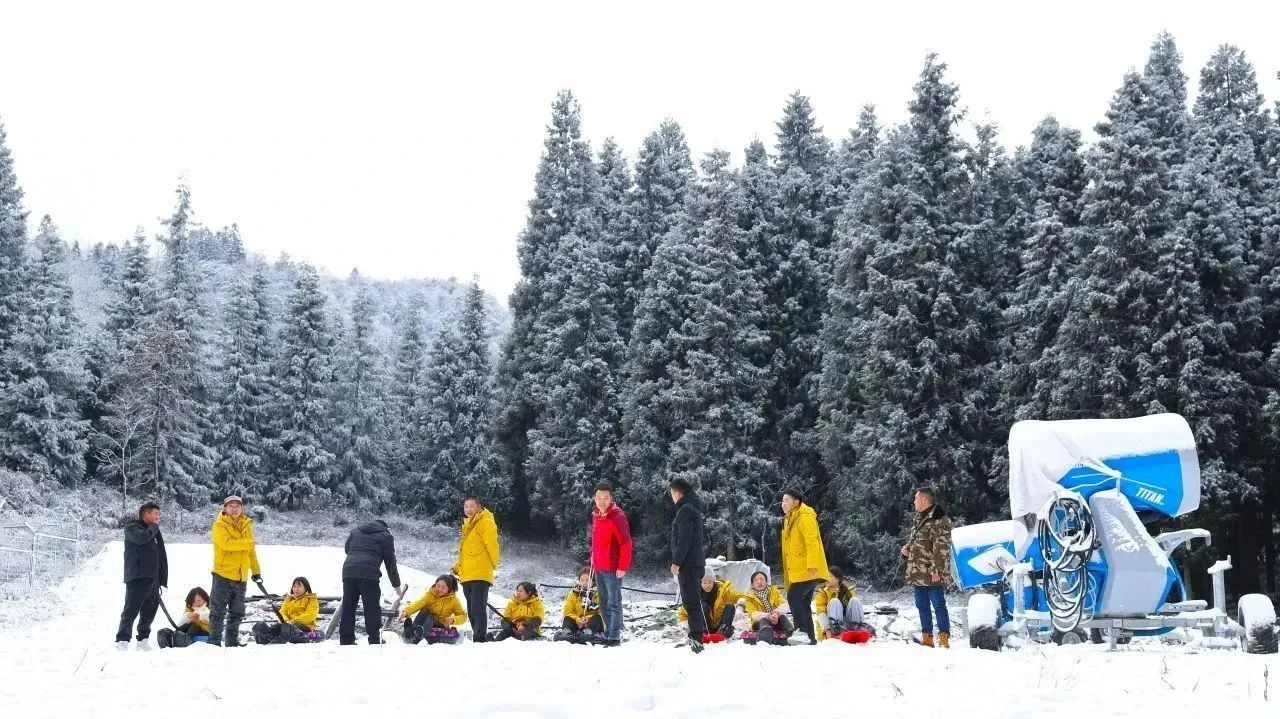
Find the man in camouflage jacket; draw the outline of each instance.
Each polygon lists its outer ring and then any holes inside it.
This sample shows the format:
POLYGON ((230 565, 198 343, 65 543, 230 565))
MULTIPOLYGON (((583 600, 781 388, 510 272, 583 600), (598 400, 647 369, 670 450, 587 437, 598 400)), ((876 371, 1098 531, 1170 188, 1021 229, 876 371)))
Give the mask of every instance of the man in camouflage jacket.
POLYGON ((951 522, 937 502, 935 492, 929 488, 921 488, 915 493, 914 504, 917 513, 911 538, 901 551, 906 560, 906 582, 913 587, 915 603, 920 615, 922 633, 921 642, 926 646, 935 646, 933 631, 935 613, 938 627, 937 646, 949 647, 949 615, 946 604, 945 590, 950 574, 951 522))

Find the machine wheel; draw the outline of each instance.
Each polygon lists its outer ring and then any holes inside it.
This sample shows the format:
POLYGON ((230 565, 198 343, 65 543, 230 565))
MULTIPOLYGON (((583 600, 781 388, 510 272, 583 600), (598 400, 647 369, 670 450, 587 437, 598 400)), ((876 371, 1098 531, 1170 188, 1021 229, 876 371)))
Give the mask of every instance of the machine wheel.
MULTIPOLYGON (((1090 629, 1089 637, 1092 644, 1104 644, 1108 643, 1109 636, 1111 629, 1105 630, 1098 628, 1090 629)), ((1132 639, 1132 635, 1122 633, 1117 638, 1117 645, 1128 645, 1132 639)))
POLYGON ((1062 632, 1058 630, 1053 631, 1051 637, 1054 643, 1060 645, 1069 645, 1082 644, 1089 641, 1089 637, 1083 629, 1078 628, 1069 632, 1062 632))
POLYGON ((1242 648, 1249 653, 1258 654, 1276 654, 1278 641, 1275 608, 1268 596, 1260 594, 1249 594, 1240 598, 1237 609, 1239 623, 1243 629, 1242 640, 1242 648))
POLYGON ((993 595, 980 593, 970 597, 967 604, 967 628, 970 646, 974 648, 996 651, 1000 651, 1001 641, 998 628, 1000 616, 1000 599, 993 595))
POLYGON ((998 628, 987 626, 973 629, 969 633, 969 641, 972 648, 997 651, 1001 650, 1001 641, 998 628))

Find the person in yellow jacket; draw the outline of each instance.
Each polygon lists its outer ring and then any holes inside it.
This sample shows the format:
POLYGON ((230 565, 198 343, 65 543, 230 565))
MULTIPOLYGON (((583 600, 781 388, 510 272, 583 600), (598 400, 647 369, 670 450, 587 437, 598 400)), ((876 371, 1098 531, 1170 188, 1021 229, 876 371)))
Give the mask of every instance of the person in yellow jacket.
POLYGON ((193 587, 185 596, 185 610, 182 614, 182 623, 174 629, 163 628, 157 632, 157 645, 162 648, 179 648, 189 646, 194 638, 209 636, 209 618, 210 614, 208 593, 201 587, 193 587))
MULTIPOLYGON (((736 615, 736 604, 743 597, 736 592, 729 580, 718 580, 713 567, 706 566, 701 584, 701 605, 704 612, 709 633, 721 634, 727 639, 733 635, 733 622, 736 615)), ((687 626, 688 618, 687 612, 683 606, 677 612, 678 620, 687 626)))
POLYGON ((756 571, 751 578, 751 589, 744 594, 744 608, 750 622, 751 629, 757 632, 759 640, 769 644, 785 644, 795 629, 787 615, 789 607, 778 588, 769 584, 768 577, 763 571, 756 571))
POLYGON ((864 609, 854 587, 845 583, 844 573, 838 567, 832 566, 829 570, 829 580, 815 594, 816 619, 819 639, 826 637, 836 638, 840 633, 864 622, 864 609))
POLYGON ((503 628, 489 639, 495 641, 501 641, 513 637, 519 640, 537 639, 541 636, 540 629, 544 619, 544 607, 535 585, 529 582, 521 582, 517 586, 513 597, 506 606, 502 614, 503 628))
POLYGON ((783 492, 781 503, 784 518, 781 533, 783 576, 787 589, 787 599, 794 617, 796 628, 807 635, 812 645, 817 643, 812 612, 813 596, 817 587, 826 582, 829 573, 816 514, 810 506, 804 504, 804 497, 797 489, 789 489, 783 492))
POLYGON ((567 594, 563 607, 562 631, 557 633, 555 640, 560 641, 582 642, 587 639, 584 634, 592 634, 596 637, 602 637, 605 632, 603 617, 600 610, 600 592, 592 586, 593 569, 588 565, 578 569, 577 586, 567 594))
POLYGON ((292 584, 290 593, 284 600, 278 611, 283 622, 274 624, 260 622, 254 625, 253 634, 256 644, 303 643, 309 641, 308 635, 315 630, 319 612, 319 602, 306 577, 297 577, 292 584))
POLYGON ((435 583, 425 592, 421 598, 404 609, 399 616, 404 621, 402 639, 408 643, 417 644, 435 628, 453 630, 452 635, 456 637, 456 627, 467 620, 467 616, 457 595, 458 584, 456 578, 450 575, 442 575, 436 579, 435 583))
POLYGON ((474 642, 487 641, 488 611, 488 593, 495 580, 495 572, 500 560, 497 526, 493 515, 477 497, 466 498, 463 505, 464 519, 462 523, 457 562, 451 568, 451 573, 457 577, 461 585, 472 627, 474 642))
POLYGON ((226 498, 222 509, 215 518, 211 530, 213 553, 213 566, 210 599, 211 612, 209 644, 217 646, 239 647, 239 626, 245 615, 245 594, 248 580, 261 581, 261 574, 256 551, 252 519, 244 514, 244 503, 241 497, 233 495, 226 498))

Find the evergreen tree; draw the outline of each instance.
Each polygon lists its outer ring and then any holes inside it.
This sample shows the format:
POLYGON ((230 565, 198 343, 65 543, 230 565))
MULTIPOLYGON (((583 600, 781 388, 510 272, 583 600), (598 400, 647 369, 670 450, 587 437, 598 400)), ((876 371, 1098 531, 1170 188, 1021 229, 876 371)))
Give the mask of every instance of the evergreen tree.
POLYGON ((299 269, 293 292, 289 300, 279 341, 280 350, 276 373, 276 395, 272 414, 277 424, 273 432, 272 448, 277 464, 274 479, 269 485, 268 502, 277 507, 296 509, 312 499, 323 501, 330 499, 337 460, 324 442, 333 432, 331 399, 333 394, 332 337, 328 322, 326 298, 320 287, 318 274, 309 264, 303 264, 299 269))
POLYGON ((218 495, 225 496, 232 494, 261 498, 268 495, 268 474, 264 459, 271 423, 269 404, 273 397, 272 374, 274 342, 269 307, 269 284, 264 266, 256 262, 244 268, 232 289, 224 310, 223 348, 216 416, 214 427, 219 460, 214 471, 214 482, 218 495))
MULTIPOLYGON (((27 237, 26 212, 23 206, 23 193, 18 184, 4 126, 0 122, 0 353, 4 352, 17 329, 25 302, 28 284, 26 280, 24 263, 27 237)), ((8 381, 6 377, 0 376, 0 388, 8 381)))
POLYGON ((425 485, 431 491, 429 515, 441 523, 456 515, 457 509, 468 495, 485 497, 487 506, 501 512, 510 504, 493 437, 494 390, 483 292, 474 282, 468 290, 465 305, 455 325, 443 331, 432 348, 430 365, 425 375, 422 447, 419 455, 426 470, 425 485))
POLYGON ((74 314, 65 265, 66 248, 47 214, 42 220, 35 241, 35 256, 28 258, 25 274, 29 287, 25 307, 0 359, 7 382, 0 393, 0 458, 9 469, 27 473, 38 480, 54 480, 65 486, 76 487, 84 476, 88 424, 79 417, 78 400, 85 394, 88 378, 77 348, 78 321, 74 314))
POLYGON ((778 127, 776 165, 779 196, 776 241, 783 259, 764 289, 768 300, 781 310, 767 330, 775 342, 772 378, 764 453, 776 460, 780 473, 792 482, 809 488, 814 499, 820 501, 827 482, 812 433, 819 412, 814 391, 820 366, 818 337, 830 287, 831 238, 835 222, 832 205, 835 196, 831 145, 818 127, 808 98, 796 93, 791 96, 778 127))
POLYGON ((861 109, 857 125, 840 144, 835 160, 834 197, 831 207, 837 217, 849 200, 859 182, 874 159, 881 132, 881 128, 873 105, 868 104, 861 109))
POLYGON ((425 500, 421 466, 415 463, 411 449, 420 446, 424 440, 420 417, 424 375, 427 361, 422 314, 422 297, 414 296, 402 313, 388 396, 392 418, 390 430, 391 440, 388 461, 391 467, 393 501, 399 506, 424 506, 425 500))
POLYGON ((629 199, 632 192, 632 177, 627 161, 613 138, 607 138, 604 142, 598 158, 598 171, 601 183, 600 215, 602 224, 603 240, 613 277, 608 283, 611 296, 609 303, 620 309, 628 303, 627 288, 623 280, 629 257, 629 241, 633 235, 633 219, 630 213, 629 199))
MULTIPOLYGON (((595 228, 584 225, 586 237, 575 232, 561 238, 561 251, 545 285, 560 300, 542 316, 536 330, 545 340, 542 350, 549 369, 537 393, 541 409, 538 423, 529 433, 529 455, 526 466, 531 482, 531 500, 537 514, 554 526, 561 538, 580 548, 586 539, 589 497, 596 483, 617 479, 617 454, 620 438, 619 377, 616 369, 621 365, 626 351, 619 335, 615 308, 608 303, 608 283, 611 273, 595 228)), ((620 494, 629 500, 638 496, 633 487, 620 494)))
POLYGON ((834 538, 859 569, 883 577, 895 569, 906 503, 915 486, 936 485, 951 504, 969 509, 993 505, 985 489, 986 445, 983 391, 989 387, 985 373, 989 360, 986 320, 991 310, 987 290, 979 285, 977 263, 983 248, 964 243, 974 217, 965 145, 954 129, 961 118, 955 86, 944 79, 946 66, 930 55, 916 87, 908 125, 888 135, 841 224, 840 257, 829 317, 824 326, 823 442, 839 511, 834 538))
POLYGON ((375 337, 375 316, 377 309, 368 286, 358 274, 353 272, 352 281, 355 291, 350 317, 351 322, 338 363, 338 398, 336 404, 336 416, 339 421, 336 447, 340 455, 337 469, 336 496, 352 501, 363 498, 382 508, 390 498, 386 480, 389 461, 385 419, 387 407, 386 389, 387 379, 375 337))
POLYGON ((574 233, 589 241, 599 241, 600 226, 601 186, 588 144, 582 137, 579 104, 567 90, 556 97, 538 170, 526 225, 518 241, 517 250, 522 275, 511 297, 512 325, 499 366, 499 385, 503 396, 497 435, 512 482, 512 511, 516 525, 527 524, 530 516, 529 493, 539 479, 527 475, 530 450, 529 433, 539 427, 549 375, 558 368, 547 348, 553 339, 545 334, 549 326, 543 316, 561 301, 550 286, 557 264, 564 262, 563 238, 574 233), (590 238, 583 237, 583 228, 589 228, 590 238))
POLYGON ((133 336, 155 310, 156 300, 151 281, 151 262, 142 228, 140 226, 132 241, 125 244, 121 254, 118 272, 113 278, 114 292, 106 307, 106 319, 104 329, 113 337, 118 348, 127 348, 131 344, 133 336))
POLYGON ((673 119, 667 118, 657 130, 646 137, 637 157, 634 182, 629 193, 626 212, 630 232, 623 238, 619 247, 622 254, 618 281, 624 292, 621 304, 617 308, 620 334, 624 343, 629 340, 636 304, 645 287, 645 274, 662 239, 676 224, 685 208, 695 175, 690 152, 682 128, 673 119))

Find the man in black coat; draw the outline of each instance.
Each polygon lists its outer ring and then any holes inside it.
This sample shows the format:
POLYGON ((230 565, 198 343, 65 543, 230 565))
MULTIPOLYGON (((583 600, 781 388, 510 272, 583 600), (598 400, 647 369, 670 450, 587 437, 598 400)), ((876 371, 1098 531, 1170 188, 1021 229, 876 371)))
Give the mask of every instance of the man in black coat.
POLYGON ((160 600, 160 587, 167 587, 168 575, 167 554, 159 526, 160 506, 148 501, 138 509, 138 519, 131 521, 124 526, 124 565, 125 601, 116 637, 117 648, 126 650, 137 619, 137 641, 139 649, 149 649, 147 641, 160 600))
POLYGON ((339 627, 340 645, 355 644, 355 608, 358 600, 363 604, 366 630, 370 644, 380 644, 380 629, 382 621, 380 599, 380 565, 385 564, 389 580, 393 586, 400 587, 400 582, 394 548, 394 540, 384 520, 374 520, 358 527, 351 532, 345 544, 346 557, 342 572, 343 585, 342 612, 339 627))
POLYGON ((670 495, 676 509, 671 528, 671 570, 679 586, 680 596, 688 618, 689 637, 696 645, 707 631, 706 619, 701 603, 701 582, 705 569, 705 552, 703 528, 703 518, 701 506, 688 483, 680 478, 669 483, 670 495))

